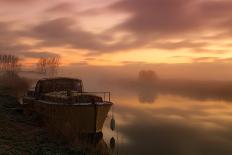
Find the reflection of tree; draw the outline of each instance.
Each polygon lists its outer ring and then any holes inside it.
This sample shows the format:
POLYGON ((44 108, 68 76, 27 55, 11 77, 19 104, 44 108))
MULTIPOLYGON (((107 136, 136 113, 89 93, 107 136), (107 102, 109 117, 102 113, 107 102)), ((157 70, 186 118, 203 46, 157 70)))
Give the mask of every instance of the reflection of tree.
POLYGON ((139 74, 137 84, 138 84, 137 89, 138 94, 139 98, 139 101, 142 103, 154 103, 157 97, 157 84, 158 78, 155 72, 151 70, 143 70, 139 72, 139 74))
POLYGON ((149 90, 151 91, 147 90, 143 91, 144 90, 140 90, 138 91, 139 101, 142 103, 154 103, 157 98, 157 91, 155 90, 149 90))

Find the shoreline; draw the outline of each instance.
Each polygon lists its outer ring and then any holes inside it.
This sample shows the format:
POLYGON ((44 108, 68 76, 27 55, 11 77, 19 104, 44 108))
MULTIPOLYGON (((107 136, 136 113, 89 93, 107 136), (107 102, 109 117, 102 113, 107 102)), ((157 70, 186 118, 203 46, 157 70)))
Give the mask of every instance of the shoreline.
POLYGON ((28 116, 24 115, 22 110, 16 98, 4 95, 0 95, 0 124, 1 122, 0 129, 0 154, 13 155, 17 154, 18 155, 73 155, 73 154, 77 155, 81 155, 82 153, 79 148, 72 148, 60 140, 56 140, 51 138, 48 134, 46 130, 42 127, 39 124, 38 118, 34 115, 28 116))

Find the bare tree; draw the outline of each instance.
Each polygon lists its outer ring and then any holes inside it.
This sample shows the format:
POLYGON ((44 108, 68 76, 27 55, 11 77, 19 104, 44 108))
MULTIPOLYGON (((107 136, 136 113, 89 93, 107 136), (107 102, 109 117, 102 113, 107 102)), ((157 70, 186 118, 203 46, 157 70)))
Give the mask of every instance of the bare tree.
POLYGON ((46 74, 47 72, 47 58, 40 58, 37 63, 37 71, 42 74, 46 74))
POLYGON ((20 62, 18 57, 13 55, 0 55, 0 71, 3 72, 8 73, 15 74, 19 71, 21 67, 20 62))
POLYGON ((38 72, 48 76, 52 77, 58 74, 58 70, 60 65, 60 57, 58 56, 54 57, 48 58, 40 58, 37 64, 37 70, 38 72))
POLYGON ((48 59, 48 75, 53 77, 54 76, 58 74, 58 70, 60 65, 60 57, 58 56, 56 57, 55 57, 48 59))

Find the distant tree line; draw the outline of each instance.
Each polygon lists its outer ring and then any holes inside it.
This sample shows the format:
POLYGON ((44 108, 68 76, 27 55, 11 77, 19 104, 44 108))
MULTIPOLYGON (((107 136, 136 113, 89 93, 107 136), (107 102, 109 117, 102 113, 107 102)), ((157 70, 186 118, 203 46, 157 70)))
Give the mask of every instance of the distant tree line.
MULTIPOLYGON (((43 58, 39 58, 38 62, 36 64, 36 72, 37 72, 46 76, 48 76, 52 77, 58 74, 58 72, 60 65, 60 56, 54 56, 56 57, 43 58)), ((14 55, 0 54, 0 72, 10 74, 17 74, 21 69, 22 65, 21 65, 19 57, 18 57, 14 55)))
MULTIPOLYGON (((9 95, 17 97, 19 97, 23 96, 26 91, 29 87, 31 83, 31 81, 30 80, 20 76, 19 76, 18 72, 22 70, 22 64, 21 60, 18 56, 14 55, 4 54, 0 54, 0 95, 9 95)), ((36 64, 37 67, 35 71, 36 72, 43 75, 52 77, 58 74, 58 69, 60 65, 60 58, 61 57, 57 56, 56 57, 44 58, 40 58, 36 64)))

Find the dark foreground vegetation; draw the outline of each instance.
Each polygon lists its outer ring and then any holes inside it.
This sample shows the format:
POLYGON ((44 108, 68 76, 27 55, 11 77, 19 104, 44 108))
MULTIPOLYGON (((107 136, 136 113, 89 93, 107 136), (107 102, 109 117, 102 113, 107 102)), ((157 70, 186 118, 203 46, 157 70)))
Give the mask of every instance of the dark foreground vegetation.
POLYGON ((74 155, 84 154, 77 148, 75 149, 70 147, 61 141, 52 138, 48 136, 46 130, 40 127, 38 117, 35 115, 28 116, 23 114, 23 112, 20 107, 15 97, 4 96, 0 95, 0 154, 3 155, 71 155, 76 154, 74 155))

